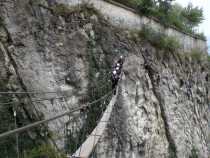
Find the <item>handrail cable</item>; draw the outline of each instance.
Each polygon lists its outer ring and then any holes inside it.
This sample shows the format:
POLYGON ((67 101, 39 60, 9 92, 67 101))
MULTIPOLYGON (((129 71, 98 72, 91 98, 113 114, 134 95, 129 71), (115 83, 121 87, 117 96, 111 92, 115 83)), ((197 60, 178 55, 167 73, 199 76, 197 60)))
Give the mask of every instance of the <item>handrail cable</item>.
MULTIPOLYGON (((33 102, 39 102, 49 100, 50 101, 51 100, 55 100, 67 98, 72 97, 68 95, 67 96, 61 95, 61 97, 43 98, 32 100, 30 101, 33 102)), ((10 102, 0 102, 0 105, 6 105, 20 102, 21 104, 21 101, 12 101, 10 102)), ((100 89, 110 84, 108 83, 104 85, 99 88, 100 89)), ((2 94, 8 94, 6 92, 2 94)), ((11 94, 13 93, 8 93, 11 94)), ((63 90, 62 92, 64 92, 63 90)), ((67 92, 66 90, 65 92, 67 92)), ((1 91, 0 93, 1 95, 1 91)), ((23 94, 25 94, 24 92, 23 94)))
POLYGON ((99 122, 95 128, 83 143, 76 151, 71 157, 73 158, 76 157, 89 157, 89 156, 92 152, 99 140, 107 125, 109 118, 110 118, 113 107, 116 101, 117 95, 114 95, 108 105, 102 117, 99 122), (93 145, 91 144, 94 143, 93 145))
MULTIPOLYGON (((34 91, 23 92, 25 91, 17 92, 11 92, 7 91, 9 92, 4 91, 0 91, 0 94, 58 94, 62 93, 69 92, 69 90, 64 90, 66 91, 48 91, 44 92, 34 91)), ((108 85, 108 83, 104 85, 100 87, 100 88, 104 87, 108 85)))
MULTIPOLYGON (((48 98, 43 98, 32 100, 30 101, 32 102, 36 102, 34 103, 44 101, 56 100, 70 97, 72 96, 60 96, 62 97, 48 98)), ((4 102, 0 103, 0 105, 6 105, 16 103, 20 102, 18 103, 24 103, 20 101, 12 101, 10 102, 4 102)))
POLYGON ((51 91, 41 92, 35 91, 21 92, 0 92, 0 94, 52 94, 56 93, 56 94, 60 93, 69 92, 67 90, 65 91, 51 91))
POLYGON ((34 123, 21 127, 7 132, 0 134, 0 139, 5 138, 3 137, 7 137, 14 134, 22 132, 37 126, 41 124, 47 123, 62 117, 70 114, 77 111, 84 109, 85 107, 89 107, 90 105, 94 104, 99 101, 105 98, 111 94, 113 90, 109 91, 108 93, 92 102, 87 104, 88 105, 84 105, 80 107, 75 108, 75 107, 59 115, 49 118, 44 120, 38 121, 34 123))

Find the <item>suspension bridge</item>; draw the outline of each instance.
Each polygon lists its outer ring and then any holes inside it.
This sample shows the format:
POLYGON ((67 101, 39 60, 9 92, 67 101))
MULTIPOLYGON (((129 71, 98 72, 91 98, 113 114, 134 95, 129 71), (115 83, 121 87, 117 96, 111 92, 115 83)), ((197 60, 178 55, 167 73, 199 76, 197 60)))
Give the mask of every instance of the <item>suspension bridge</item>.
MULTIPOLYGON (((107 103, 105 101, 108 97, 111 97, 110 102, 105 105, 106 107, 105 111, 102 112, 102 115, 100 119, 94 121, 98 122, 95 128, 89 135, 85 141, 80 144, 80 146, 75 152, 70 154, 66 154, 67 158, 89 158, 103 134, 106 129, 108 122, 109 122, 113 107, 116 101, 117 95, 117 94, 112 96, 113 90, 111 90, 99 98, 93 101, 88 103, 81 106, 76 106, 70 109, 69 110, 55 116, 45 119, 17 128, 8 131, 0 134, 0 141, 3 139, 7 139, 7 138, 12 136, 16 136, 17 154, 17 158, 20 158, 18 146, 18 140, 17 135, 24 132, 27 132, 35 128, 40 128, 42 124, 43 125, 49 123, 65 116, 74 116, 73 114, 76 112, 89 108, 96 103, 101 102, 107 103)), ((57 94, 58 92, 38 92, 33 91, 31 92, 0 92, 0 95, 21 94, 57 94)), ((39 102, 47 100, 58 99, 60 99, 66 97, 71 97, 69 96, 64 96, 60 97, 52 98, 47 98, 32 100, 34 102, 39 102)), ((17 101, 10 101, 12 102, 0 103, 0 105, 1 105, 5 106, 9 104, 13 104, 17 101)), ((65 93, 66 91, 64 92, 60 92, 58 93, 65 93)), ((16 112, 14 113, 15 117, 16 117, 16 112)))

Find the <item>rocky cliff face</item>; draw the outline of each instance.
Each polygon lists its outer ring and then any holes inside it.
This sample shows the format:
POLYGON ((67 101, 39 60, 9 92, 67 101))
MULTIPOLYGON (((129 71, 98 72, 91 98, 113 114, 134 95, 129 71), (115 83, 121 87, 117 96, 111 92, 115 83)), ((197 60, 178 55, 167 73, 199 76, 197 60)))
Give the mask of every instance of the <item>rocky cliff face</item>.
POLYGON ((208 125, 208 114, 207 106, 208 102, 207 97, 208 91, 206 81, 207 80, 205 71, 202 71, 203 68, 194 62, 181 59, 171 54, 167 54, 167 59, 157 59, 158 52, 150 47, 147 52, 134 45, 133 47, 135 54, 128 55, 124 68, 124 77, 121 82, 120 86, 121 90, 117 105, 113 114, 112 121, 108 130, 107 134, 102 141, 106 141, 106 143, 101 143, 100 147, 96 150, 101 154, 110 157, 187 157, 193 156, 195 150, 197 151, 198 157, 207 157, 208 155, 207 139, 208 125))
MULTIPOLYGON (((129 157, 160 158, 166 157, 175 158, 186 158, 195 156, 202 158, 208 158, 207 138, 208 134, 208 69, 204 60, 185 55, 180 52, 173 52, 157 49, 131 31, 119 29, 110 25, 95 9, 88 6, 69 8, 63 5, 58 5, 50 1, 38 1, 26 0, 12 1, 6 0, 0 2, 0 13, 1 17, 0 28, 0 64, 1 90, 24 91, 36 91, 40 92, 55 91, 59 93, 16 95, 7 97, 6 101, 17 101, 19 124, 20 126, 43 118, 47 118, 63 112, 72 107, 84 104, 101 96, 107 92, 110 88, 101 89, 108 79, 108 73, 114 60, 121 54, 126 57, 123 72, 123 76, 119 86, 119 96, 108 129, 97 147, 95 152, 98 157, 120 157, 125 158, 129 157), (49 100, 35 102, 33 101, 42 98, 49 98, 49 100)), ((43 130, 34 132, 35 135, 28 134, 28 138, 34 141, 38 138, 50 139, 62 149, 65 145, 63 138, 59 141, 55 138, 64 134, 64 125, 68 125, 69 130, 74 133, 69 117, 65 117, 49 124, 45 130, 53 133, 50 137, 45 135, 43 130)), ((91 123, 90 119, 97 120, 98 116, 92 114, 100 112, 100 108, 90 110, 76 121, 76 131, 86 129, 84 135, 88 135, 95 124, 91 123)), ((71 144, 80 135, 74 135, 68 143, 73 153, 74 149, 71 144)), ((6 109, 7 114, 11 117, 11 109, 6 109)))

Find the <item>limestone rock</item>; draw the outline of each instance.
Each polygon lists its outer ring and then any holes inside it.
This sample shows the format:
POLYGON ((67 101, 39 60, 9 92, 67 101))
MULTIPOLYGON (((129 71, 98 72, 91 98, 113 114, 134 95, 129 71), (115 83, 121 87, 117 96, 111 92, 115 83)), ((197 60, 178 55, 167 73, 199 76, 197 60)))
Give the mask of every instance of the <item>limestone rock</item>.
MULTIPOLYGON (((0 78, 6 80, 6 86, 12 91, 37 91, 41 92, 52 91, 59 92, 54 94, 38 94, 23 96, 14 96, 21 104, 20 116, 24 121, 28 119, 33 121, 52 117, 71 108, 86 104, 92 99, 96 99, 94 95, 99 96, 106 92, 102 87, 106 84, 111 84, 109 81, 112 64, 122 53, 125 57, 122 79, 119 84, 119 95, 108 127, 96 148, 95 153, 99 158, 166 158, 170 157, 181 158, 189 158, 195 148, 199 158, 205 158, 209 156, 207 142, 209 120, 208 105, 209 86, 206 69, 201 71, 201 67, 205 67, 205 63, 193 63, 189 60, 180 58, 179 54, 168 52, 164 53, 148 43, 132 39, 129 32, 112 26, 105 20, 95 14, 91 15, 87 14, 87 10, 82 13, 76 13, 59 18, 48 10, 33 4, 29 5, 27 0, 22 0, 23 4, 13 0, 8 3, 4 2, 0 6, 0 15, 7 19, 5 25, 11 39, 9 44, 6 32, 0 28, 0 38, 1 44, 5 51, 0 50, 0 78), (32 100, 43 98, 58 98, 64 97, 60 99, 51 99, 32 104, 32 100)), ((40 135, 45 136, 48 131, 54 136, 52 139, 59 149, 64 149, 67 140, 57 139, 70 132, 74 143, 83 131, 89 112, 82 113, 78 112, 47 124, 46 131, 40 129, 40 135)), ((36 139, 39 134, 35 133, 29 133, 32 139, 36 139)), ((99 108, 92 114, 97 114, 103 111, 99 108)), ((91 133, 85 133, 86 137, 91 133)))

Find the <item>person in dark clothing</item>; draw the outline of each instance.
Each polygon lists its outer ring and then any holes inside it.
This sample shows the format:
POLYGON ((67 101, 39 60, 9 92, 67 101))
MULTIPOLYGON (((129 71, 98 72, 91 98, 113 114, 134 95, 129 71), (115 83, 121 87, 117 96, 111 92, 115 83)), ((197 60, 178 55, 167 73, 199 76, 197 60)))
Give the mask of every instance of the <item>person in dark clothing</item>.
POLYGON ((124 62, 123 56, 120 56, 120 57, 117 62, 114 63, 112 74, 111 73, 112 88, 114 91, 114 96, 116 93, 116 87, 120 78, 123 64, 124 62))
POLYGON ((119 79, 119 77, 116 70, 115 69, 112 73, 111 78, 112 84, 112 88, 114 91, 114 96, 116 93, 116 87, 118 83, 119 79))
POLYGON ((191 88, 192 88, 192 81, 187 81, 186 84, 187 94, 188 98, 191 98, 193 95, 191 88))
POLYGON ((121 55, 118 61, 116 62, 120 64, 120 68, 122 68, 124 61, 124 59, 122 55, 121 55))
POLYGON ((112 67, 112 70, 114 70, 118 67, 120 67, 120 63, 117 62, 119 61, 115 61, 112 67))
POLYGON ((121 68, 120 67, 116 67, 115 70, 116 71, 118 76, 120 76, 121 72, 121 68))
POLYGON ((117 62, 116 66, 115 67, 115 68, 119 67, 120 68, 121 67, 120 63, 117 62))
POLYGON ((89 110, 89 109, 88 105, 87 107, 82 107, 80 110, 81 113, 83 113, 89 110))
POLYGON ((124 60, 123 56, 119 56, 121 57, 116 61, 114 63, 113 67, 111 68, 116 69, 114 68, 119 67, 121 70, 124 62, 124 60))

